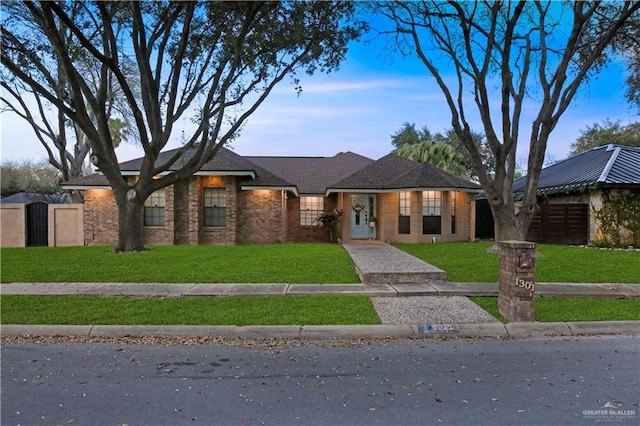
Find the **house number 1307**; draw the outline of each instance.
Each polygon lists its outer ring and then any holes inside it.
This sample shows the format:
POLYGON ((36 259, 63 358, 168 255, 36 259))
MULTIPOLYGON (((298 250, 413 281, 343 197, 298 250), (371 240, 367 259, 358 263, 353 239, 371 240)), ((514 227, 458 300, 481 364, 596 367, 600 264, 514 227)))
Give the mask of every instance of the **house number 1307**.
POLYGON ((535 283, 531 281, 527 281, 521 278, 516 278, 515 282, 515 286, 521 288, 528 290, 534 291, 535 285, 535 283))

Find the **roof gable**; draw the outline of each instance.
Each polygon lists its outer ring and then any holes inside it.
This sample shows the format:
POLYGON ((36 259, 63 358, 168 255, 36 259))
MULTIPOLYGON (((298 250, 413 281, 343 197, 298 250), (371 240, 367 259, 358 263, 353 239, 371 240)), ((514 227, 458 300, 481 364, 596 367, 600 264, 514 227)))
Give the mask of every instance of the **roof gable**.
MULTIPOLYGON (((227 148, 221 147, 212 160, 204 164, 195 175, 226 175, 247 176, 252 178, 251 187, 276 187, 296 191, 296 186, 251 162, 227 148)), ((82 189, 104 187, 110 187, 106 177, 99 173, 94 174, 65 182, 62 186, 69 189, 82 189)), ((118 164, 123 175, 135 175, 139 174, 143 159, 142 157, 118 164)), ((187 155, 174 163, 169 171, 177 170, 185 164, 189 157, 195 153, 195 149, 187 151, 187 155)), ((156 162, 159 165, 169 160, 179 149, 175 149, 160 153, 156 162)))
POLYGON ((614 154, 615 158, 612 155, 611 166, 606 174, 602 176, 600 182, 608 184, 635 184, 640 185, 640 148, 625 147, 619 146, 614 154))
MULTIPOLYGON (((199 172, 243 172, 249 175, 255 173, 255 165, 248 161, 243 157, 224 147, 221 147, 211 160, 206 163, 200 168, 199 172)), ((120 163, 119 165, 121 172, 133 172, 129 174, 136 174, 140 171, 144 157, 140 157, 132 160, 120 163)), ((186 163, 196 152, 196 148, 191 148, 184 153, 169 169, 169 171, 177 170, 184 166, 186 163)), ((161 152, 158 157, 155 164, 159 166, 166 162, 182 148, 178 148, 172 150, 161 152)))
POLYGON ((349 190, 406 190, 431 189, 454 190, 466 190, 473 191, 480 190, 480 185, 454 176, 430 164, 415 162, 391 153, 375 162, 359 170, 328 188, 327 192, 345 192, 349 190))

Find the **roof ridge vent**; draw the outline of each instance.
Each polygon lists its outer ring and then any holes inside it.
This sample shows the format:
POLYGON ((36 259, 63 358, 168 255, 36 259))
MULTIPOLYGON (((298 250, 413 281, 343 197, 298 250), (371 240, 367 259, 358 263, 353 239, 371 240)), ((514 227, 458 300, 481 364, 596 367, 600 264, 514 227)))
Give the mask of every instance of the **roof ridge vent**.
POLYGON ((597 181, 598 182, 605 182, 621 150, 621 149, 618 145, 617 147, 612 144, 611 143, 607 149, 607 151, 615 150, 614 151, 606 165, 597 181))

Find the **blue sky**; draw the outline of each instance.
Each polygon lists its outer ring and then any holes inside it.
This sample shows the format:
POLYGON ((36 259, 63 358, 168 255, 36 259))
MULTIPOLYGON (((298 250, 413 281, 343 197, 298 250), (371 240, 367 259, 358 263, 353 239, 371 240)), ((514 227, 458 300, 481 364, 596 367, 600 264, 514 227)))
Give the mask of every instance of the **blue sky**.
MULTIPOLYGON (((414 122, 419 128, 426 126, 433 132, 444 131, 449 128, 451 119, 442 94, 422 64, 415 58, 392 57, 381 54, 377 43, 353 43, 340 69, 332 74, 300 75, 303 91, 299 97, 288 80, 284 80, 245 125, 239 137, 233 142, 232 149, 243 155, 312 156, 331 156, 342 151, 351 151, 376 159, 388 154, 392 149, 390 136, 401 128, 403 122, 414 122)), ((553 133, 549 142, 547 153, 550 158, 558 160, 567 157, 571 144, 586 126, 606 119, 620 120, 625 124, 639 119, 637 113, 630 109, 624 98, 624 70, 622 64, 613 64, 602 74, 581 90, 553 133)), ((13 114, 1 113, 1 160, 42 159, 46 154, 29 127, 13 114)), ((521 164, 526 164, 528 139, 526 133, 531 121, 523 121, 517 159, 521 164)), ((142 149, 132 144, 124 144, 116 150, 120 161, 142 156, 142 149)), ((178 147, 180 143, 180 132, 176 131, 174 140, 168 148, 178 147)), ((471 120, 474 130, 482 131, 480 122, 471 120)), ((185 118, 185 127, 189 126, 189 120, 185 118)))

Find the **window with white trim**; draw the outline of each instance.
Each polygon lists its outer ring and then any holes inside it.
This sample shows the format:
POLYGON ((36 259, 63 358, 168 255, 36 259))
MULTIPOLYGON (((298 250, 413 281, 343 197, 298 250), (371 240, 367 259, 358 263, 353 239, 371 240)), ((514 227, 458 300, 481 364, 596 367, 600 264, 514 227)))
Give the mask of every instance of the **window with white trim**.
POLYGON ((410 234, 410 197, 411 193, 407 191, 399 192, 399 234, 410 234))
POLYGON ((144 202, 144 226, 165 226, 165 189, 163 188, 152 193, 144 202))
POLYGON ((455 192, 450 192, 451 204, 451 234, 456 234, 456 203, 457 193, 455 192))
POLYGON ((422 191, 423 232, 423 234, 441 234, 441 191, 422 191))
POLYGON ((222 227, 226 226, 226 188, 204 188, 203 199, 204 204, 203 209, 204 218, 203 219, 203 225, 206 227, 222 227))
POLYGON ((323 197, 300 197, 300 226, 319 226, 320 224, 317 220, 323 213, 323 197))

